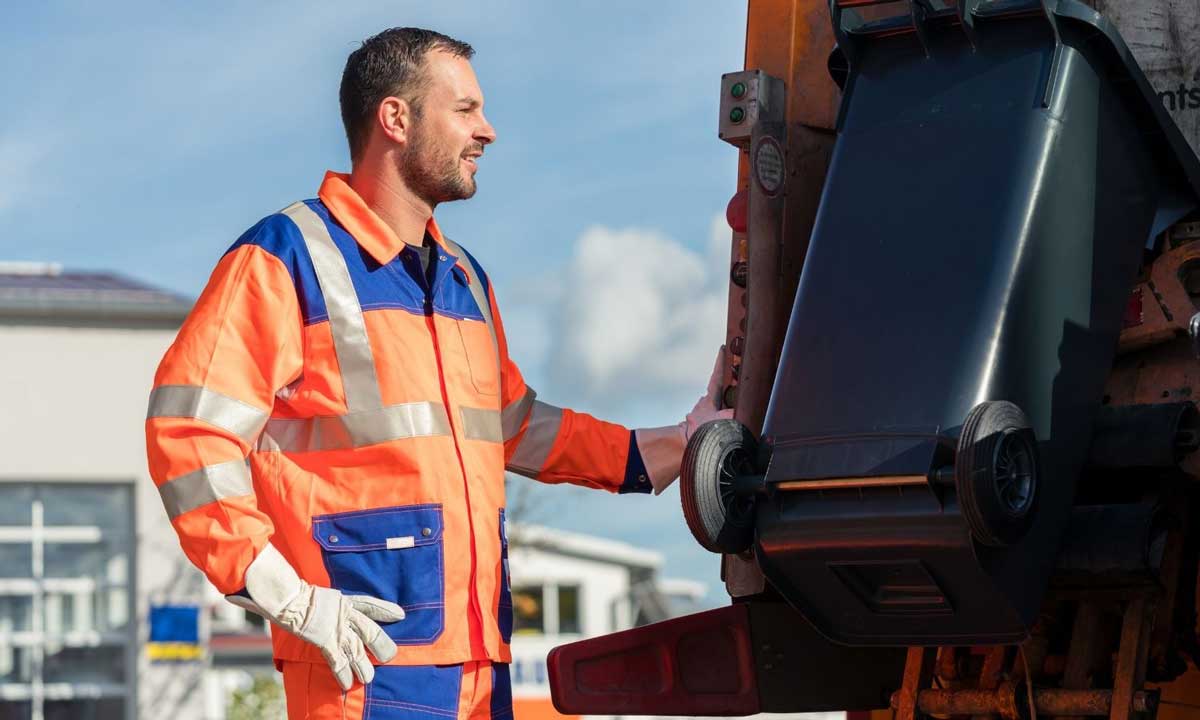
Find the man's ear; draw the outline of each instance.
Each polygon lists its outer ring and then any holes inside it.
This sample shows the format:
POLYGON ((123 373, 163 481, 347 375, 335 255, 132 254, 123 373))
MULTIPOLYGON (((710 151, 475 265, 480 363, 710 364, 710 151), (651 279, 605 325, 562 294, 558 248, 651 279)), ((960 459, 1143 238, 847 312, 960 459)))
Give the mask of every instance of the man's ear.
POLYGON ((384 135, 397 144, 406 144, 411 131, 414 118, 411 105, 406 100, 395 97, 387 97, 380 102, 376 113, 377 126, 384 135))

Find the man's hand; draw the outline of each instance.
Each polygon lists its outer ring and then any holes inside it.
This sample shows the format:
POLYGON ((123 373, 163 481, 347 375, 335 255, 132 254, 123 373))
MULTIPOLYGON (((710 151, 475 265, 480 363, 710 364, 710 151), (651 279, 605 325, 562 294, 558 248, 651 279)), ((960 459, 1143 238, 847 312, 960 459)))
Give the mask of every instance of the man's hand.
POLYGON ((657 428, 647 428, 635 430, 635 438, 655 494, 661 494, 679 475, 683 453, 689 439, 699 427, 710 421, 718 419, 732 419, 735 412, 731 409, 719 410, 726 347, 720 346, 705 395, 699 399, 684 421, 676 425, 657 428))
POLYGON ((245 572, 246 588, 249 598, 239 595, 225 596, 229 601, 263 616, 295 635, 317 646, 330 666, 342 690, 350 690, 355 677, 364 684, 373 681, 374 669, 367 650, 381 662, 386 662, 396 655, 397 647, 377 623, 399 621, 405 618, 404 610, 394 603, 363 595, 345 595, 334 589, 314 586, 303 581, 272 545, 268 544, 245 572))

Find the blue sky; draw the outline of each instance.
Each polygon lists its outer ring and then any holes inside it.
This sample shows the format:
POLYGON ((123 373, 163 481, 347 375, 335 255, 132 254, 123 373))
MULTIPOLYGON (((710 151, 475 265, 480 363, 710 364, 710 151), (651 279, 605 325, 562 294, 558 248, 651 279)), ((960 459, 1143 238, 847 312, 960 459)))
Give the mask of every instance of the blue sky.
MULTIPOLYGON (((498 138, 481 162, 476 198, 438 208, 441 227, 478 257, 494 280, 515 358, 532 386, 549 401, 635 426, 678 422, 703 390, 723 330, 729 232, 720 217, 735 185, 736 151, 716 138, 719 75, 742 68, 746 2, 737 0, 606 1, 513 0, 493 2, 21 3, 7 10, 0 45, 0 182, 0 260, 55 261, 71 269, 114 270, 194 297, 224 249, 257 218, 314 193, 324 170, 349 167, 337 106, 337 85, 346 55, 366 36, 396 24, 430 27, 472 43, 478 52, 474 63, 498 138)), ((573 488, 539 487, 533 493, 533 520, 566 529, 601 534, 664 552, 669 574, 706 581, 713 601, 722 599, 717 558, 702 551, 687 534, 675 489, 661 497, 613 497, 573 488)))

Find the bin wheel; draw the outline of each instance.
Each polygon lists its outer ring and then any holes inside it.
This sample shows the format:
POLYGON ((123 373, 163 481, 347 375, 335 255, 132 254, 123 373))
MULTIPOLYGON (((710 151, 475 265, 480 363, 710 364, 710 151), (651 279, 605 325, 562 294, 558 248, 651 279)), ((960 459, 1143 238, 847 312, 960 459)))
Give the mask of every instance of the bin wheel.
POLYGON ((735 477, 754 474, 757 442, 752 432, 736 420, 721 419, 704 424, 691 436, 684 453, 681 470, 681 495, 683 511, 689 529, 701 546, 714 553, 731 554, 741 553, 750 547, 754 538, 754 504, 752 499, 736 496, 734 489, 735 477))
POLYGON ((976 405, 968 415, 959 439, 954 477, 958 499, 972 535, 983 545, 998 547, 1010 546, 1022 538, 1032 523, 1038 494, 1039 466, 1036 439, 1025 415, 1017 405, 1006 401, 990 401, 976 405))

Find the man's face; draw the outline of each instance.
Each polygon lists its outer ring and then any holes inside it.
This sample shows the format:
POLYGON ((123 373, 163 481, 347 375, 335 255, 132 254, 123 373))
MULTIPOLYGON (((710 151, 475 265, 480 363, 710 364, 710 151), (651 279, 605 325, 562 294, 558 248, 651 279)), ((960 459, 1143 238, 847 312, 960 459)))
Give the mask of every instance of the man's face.
POLYGON ((473 197, 476 190, 477 159, 482 155, 485 146, 495 140, 495 131, 483 115, 483 95, 469 61, 447 52, 434 50, 425 57, 428 86, 420 99, 405 152, 401 156, 399 170, 407 185, 432 207, 439 203, 473 197))

